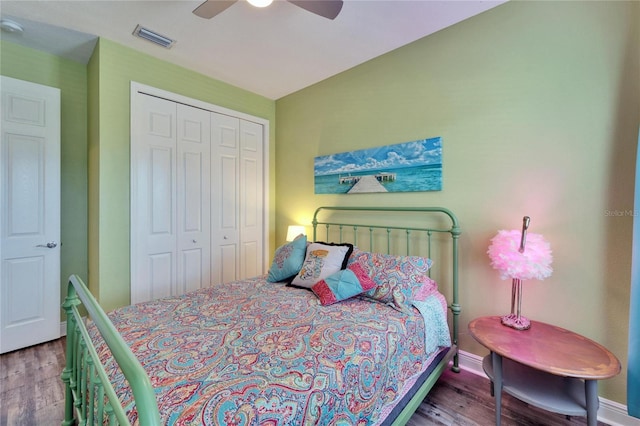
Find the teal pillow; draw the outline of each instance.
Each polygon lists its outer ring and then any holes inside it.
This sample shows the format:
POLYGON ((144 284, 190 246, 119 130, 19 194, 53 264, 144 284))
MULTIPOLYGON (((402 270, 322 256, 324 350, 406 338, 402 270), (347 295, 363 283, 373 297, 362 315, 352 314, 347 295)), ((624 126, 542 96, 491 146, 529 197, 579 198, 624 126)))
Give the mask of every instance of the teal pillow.
POLYGON ((307 242, 306 236, 301 234, 292 241, 283 245, 276 250, 271 266, 268 273, 267 282, 277 282, 286 281, 296 276, 301 269, 305 258, 307 242))
POLYGON ((355 296, 372 289, 376 286, 375 282, 370 278, 359 264, 356 263, 349 266, 347 269, 339 271, 314 284, 311 288, 319 299, 322 305, 329 305, 355 296))

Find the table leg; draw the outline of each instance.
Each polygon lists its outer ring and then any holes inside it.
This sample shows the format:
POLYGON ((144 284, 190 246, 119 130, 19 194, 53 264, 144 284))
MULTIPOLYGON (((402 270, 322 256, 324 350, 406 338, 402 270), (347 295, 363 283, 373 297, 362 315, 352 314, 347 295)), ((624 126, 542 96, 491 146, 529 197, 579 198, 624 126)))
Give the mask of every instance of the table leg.
POLYGON ((585 380, 585 391, 587 410, 587 422, 588 426, 597 426, 597 413, 599 404, 598 397, 597 384, 597 380, 585 380))
POLYGON ((493 391, 495 399, 496 422, 496 426, 501 426, 501 398, 503 382, 502 375, 502 356, 494 352, 491 352, 494 378, 493 379, 493 391))

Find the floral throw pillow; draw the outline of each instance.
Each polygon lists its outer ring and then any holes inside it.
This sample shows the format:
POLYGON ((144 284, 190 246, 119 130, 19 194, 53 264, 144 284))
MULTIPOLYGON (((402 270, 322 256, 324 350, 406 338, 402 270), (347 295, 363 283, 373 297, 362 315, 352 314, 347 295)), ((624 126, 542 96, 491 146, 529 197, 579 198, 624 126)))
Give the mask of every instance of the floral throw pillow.
POLYGON ((267 278, 267 282, 273 282, 288 281, 297 274, 300 270, 304 261, 307 243, 307 237, 301 234, 292 241, 283 245, 276 250, 267 278))
POLYGON ((363 296, 390 305, 403 312, 412 312, 411 304, 418 292, 428 281, 427 272, 433 262, 428 258, 416 256, 396 256, 378 253, 365 252, 358 250, 351 256, 348 266, 354 263, 359 263, 376 284, 375 288, 363 294, 363 296))

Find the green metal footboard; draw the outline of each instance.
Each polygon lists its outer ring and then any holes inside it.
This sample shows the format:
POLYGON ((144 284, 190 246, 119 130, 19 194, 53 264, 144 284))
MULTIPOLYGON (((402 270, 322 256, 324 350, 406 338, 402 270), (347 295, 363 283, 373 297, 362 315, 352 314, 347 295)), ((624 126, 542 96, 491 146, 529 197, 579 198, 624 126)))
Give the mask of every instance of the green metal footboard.
POLYGON ((66 364, 61 377, 65 385, 65 418, 62 424, 67 425, 77 424, 82 425, 131 425, 100 361, 86 327, 85 322, 78 309, 80 303, 85 308, 120 367, 129 384, 134 396, 138 414, 138 421, 140 426, 157 426, 161 424, 160 417, 154 390, 145 371, 80 278, 73 274, 69 280, 67 297, 62 305, 67 315, 66 364))

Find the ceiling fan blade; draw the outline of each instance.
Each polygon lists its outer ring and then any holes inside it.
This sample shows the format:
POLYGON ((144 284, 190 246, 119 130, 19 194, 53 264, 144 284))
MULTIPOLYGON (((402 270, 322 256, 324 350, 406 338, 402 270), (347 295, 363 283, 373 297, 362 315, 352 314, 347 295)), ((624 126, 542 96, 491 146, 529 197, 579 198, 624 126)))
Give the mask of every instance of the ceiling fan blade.
POLYGON ((341 11, 343 4, 343 0, 287 0, 291 3, 308 11, 331 20, 335 19, 341 11))
POLYGON ((206 19, 210 19, 222 12, 234 4, 238 0, 207 0, 195 9, 193 13, 198 16, 206 19))

